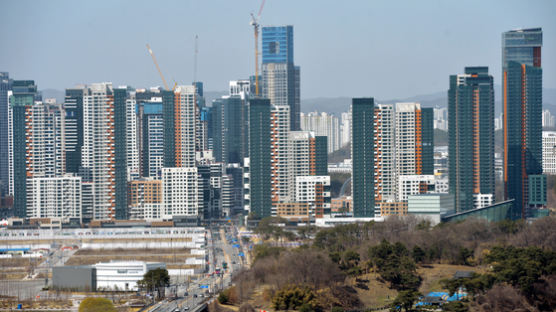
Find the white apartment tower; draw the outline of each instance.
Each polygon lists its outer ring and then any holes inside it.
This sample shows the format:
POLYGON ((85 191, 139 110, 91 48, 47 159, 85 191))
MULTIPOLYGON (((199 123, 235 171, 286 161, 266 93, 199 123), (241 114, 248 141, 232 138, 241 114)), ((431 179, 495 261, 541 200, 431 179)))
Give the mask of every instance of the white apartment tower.
POLYGON ((26 132, 30 142, 27 157, 29 162, 29 166, 27 172, 28 176, 49 177, 59 176, 65 174, 65 112, 61 105, 51 104, 46 104, 42 102, 36 102, 29 111, 27 118, 26 132))
POLYGON ((175 97, 174 101, 175 105, 175 140, 176 162, 176 167, 195 167, 195 154, 196 132, 196 120, 197 116, 195 99, 196 95, 196 88, 192 85, 187 85, 183 86, 178 86, 175 90, 175 97))
POLYGON ((116 209, 115 192, 115 176, 114 111, 113 89, 111 83, 96 83, 89 86, 85 91, 83 98, 83 133, 84 133, 82 153, 82 167, 85 169, 83 173, 86 181, 92 182, 93 206, 93 219, 110 219, 115 218, 116 209))
POLYGON ((139 153, 137 138, 137 120, 136 107, 135 92, 132 92, 131 97, 126 100, 126 147, 127 169, 127 180, 129 181, 140 178, 139 153))
POLYGON ((340 138, 340 147, 344 147, 345 146, 351 142, 351 131, 352 123, 351 108, 350 106, 350 110, 341 114, 340 138))
POLYGON ((416 113, 420 108, 420 103, 396 103, 395 122, 395 139, 396 161, 396 175, 404 175, 417 174, 416 161, 416 113))
POLYGON ((413 192, 428 192, 428 188, 423 186, 431 184, 434 189, 434 177, 432 173, 432 140, 430 136, 432 131, 432 108, 427 111, 427 120, 430 124, 425 123, 424 113, 419 103, 397 103, 395 104, 377 104, 375 110, 374 127, 375 151, 374 155, 375 167, 375 202, 378 206, 382 202, 393 202, 406 201, 408 195, 416 194, 413 192), (430 155, 425 153, 425 147, 429 148, 430 155), (428 174, 424 174, 426 170, 431 172, 428 174), (429 182, 432 178, 433 182, 429 182))
POLYGON ((378 104, 375 110, 375 126, 375 154, 374 159, 376 168, 375 171, 375 203, 382 201, 395 201, 397 185, 396 165, 395 134, 395 115, 394 106, 390 104, 378 104))
POLYGON ((168 219, 174 216, 198 216, 202 214, 199 210, 198 174, 197 167, 180 167, 178 168, 162 168, 162 182, 163 192, 162 196, 163 206, 163 218, 168 219))
POLYGON ((82 211, 82 184, 81 177, 70 175, 63 175, 65 176, 37 178, 31 179, 28 191, 27 214, 28 218, 79 218, 81 221, 82 211))
POLYGON ((286 105, 272 105, 271 112, 271 179, 271 199, 273 203, 290 202, 294 199, 291 196, 289 182, 291 182, 289 168, 289 150, 288 146, 290 127, 290 107, 286 105))
POLYGON ((555 127, 556 123, 556 119, 555 116, 553 116, 549 110, 543 110, 542 113, 542 127, 545 128, 551 128, 555 127))
POLYGON ((330 176, 297 176, 295 180, 295 202, 300 203, 305 203, 309 204, 311 215, 317 218, 323 218, 326 211, 330 211, 331 205, 330 196, 331 198, 330 187, 330 176))
POLYGON ((332 153, 340 148, 340 131, 339 122, 338 118, 325 112, 320 113, 314 112, 306 113, 300 113, 301 130, 314 132, 318 136, 327 136, 328 144, 328 153, 332 153))

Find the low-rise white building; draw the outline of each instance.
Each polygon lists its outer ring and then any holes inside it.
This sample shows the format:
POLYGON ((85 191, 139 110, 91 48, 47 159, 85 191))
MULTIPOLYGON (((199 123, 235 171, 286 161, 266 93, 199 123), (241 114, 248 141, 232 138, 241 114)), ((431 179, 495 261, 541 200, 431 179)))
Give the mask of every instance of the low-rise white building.
POLYGON ((408 215, 413 215, 424 218, 432 222, 433 225, 440 223, 442 216, 455 212, 455 207, 454 196, 451 194, 417 194, 408 196, 408 215))
POLYGON ((474 206, 474 208, 483 208, 489 206, 493 204, 493 194, 473 194, 474 206))
POLYGON ((556 175, 556 131, 543 131, 542 136, 542 146, 543 174, 556 175))
POLYGON ((136 261, 112 261, 114 262, 98 263, 93 266, 96 268, 96 276, 97 290, 114 290, 137 291, 138 289, 137 282, 143 279, 143 277, 148 271, 160 268, 165 269, 166 267, 165 263, 160 263, 136 261))

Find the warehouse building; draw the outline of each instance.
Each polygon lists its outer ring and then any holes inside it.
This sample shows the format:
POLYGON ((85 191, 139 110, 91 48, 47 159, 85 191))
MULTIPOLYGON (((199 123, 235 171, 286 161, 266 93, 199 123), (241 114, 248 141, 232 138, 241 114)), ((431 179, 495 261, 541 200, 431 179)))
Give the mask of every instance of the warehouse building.
POLYGON ((92 266, 62 266, 58 267, 53 267, 52 278, 52 287, 56 290, 83 291, 95 291, 97 287, 96 279, 97 281, 96 268, 92 266))

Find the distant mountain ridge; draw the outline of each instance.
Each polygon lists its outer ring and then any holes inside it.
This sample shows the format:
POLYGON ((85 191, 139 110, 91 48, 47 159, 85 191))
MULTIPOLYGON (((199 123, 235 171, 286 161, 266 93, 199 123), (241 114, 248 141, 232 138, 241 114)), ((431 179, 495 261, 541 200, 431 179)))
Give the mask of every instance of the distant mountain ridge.
MULTIPOLYGON (((330 97, 328 98, 309 98, 301 100, 301 111, 306 113, 316 111, 321 112, 325 112, 340 116, 342 112, 347 112, 351 104, 351 97, 330 97)), ((447 91, 413 96, 405 98, 385 100, 375 99, 375 103, 383 103, 387 104, 401 102, 419 102, 424 107, 447 107, 447 91)), ((556 115, 556 89, 547 88, 543 88, 543 109, 549 109, 553 115, 556 115)), ((56 98, 58 103, 63 103, 64 99, 65 91, 54 89, 45 89, 41 91, 44 98, 56 98)), ((215 99, 228 94, 228 91, 204 91, 206 105, 209 105, 215 99)), ((501 87, 495 84, 495 115, 499 116, 501 109, 501 87)))
MULTIPOLYGON (((321 112, 325 112, 340 116, 342 112, 347 112, 351 104, 351 97, 336 97, 334 98, 310 98, 301 100, 301 111, 306 113, 316 111, 321 112)), ((447 107, 447 91, 413 96, 405 98, 385 100, 375 99, 375 103, 391 104, 401 102, 419 102, 424 107, 447 107)), ((543 109, 549 109, 553 115, 556 115, 556 89, 543 88, 543 109)), ((501 88, 499 85, 495 85, 495 114, 496 118, 500 114, 502 109, 501 102, 501 88)))

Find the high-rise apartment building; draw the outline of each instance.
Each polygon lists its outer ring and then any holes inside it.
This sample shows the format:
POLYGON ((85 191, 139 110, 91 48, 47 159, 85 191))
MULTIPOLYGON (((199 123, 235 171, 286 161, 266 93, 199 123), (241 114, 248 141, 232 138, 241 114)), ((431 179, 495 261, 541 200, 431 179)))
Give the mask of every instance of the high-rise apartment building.
POLYGON ((543 110, 542 115, 542 127, 545 128, 554 128, 556 125, 556 117, 552 115, 550 111, 548 110, 543 110))
POLYGON ((374 102, 374 98, 353 98, 351 107, 352 115, 352 127, 351 152, 353 165, 352 174, 352 181, 353 207, 354 217, 374 217, 375 204, 374 199, 374 102))
POLYGON ((449 193, 454 194, 456 211, 461 212, 475 208, 474 202, 484 202, 475 200, 475 197, 484 199, 485 195, 495 195, 494 150, 494 99, 493 78, 488 72, 488 67, 466 67, 464 74, 450 76, 450 87, 448 92, 449 140, 449 193))
POLYGON ((316 218, 322 218, 326 214, 330 214, 331 210, 330 176, 311 176, 297 176, 295 180, 295 203, 304 203, 309 204, 310 209, 309 214, 316 218))
POLYGON ((396 103, 395 105, 389 104, 379 104, 375 107, 374 124, 374 161, 376 166, 375 173, 375 202, 377 206, 382 202, 393 202, 405 200, 399 196, 399 177, 410 175, 433 175, 434 171, 433 146, 433 108, 422 108, 419 103, 396 103))
POLYGON ((11 81, 7 72, 0 72, 0 199, 8 193, 9 177, 9 155, 8 157, 9 145, 8 141, 9 135, 8 130, 9 126, 8 107, 8 92, 11 88, 11 81))
POLYGON ((433 154, 433 108, 423 108, 417 103, 396 103, 396 126, 395 130, 396 160, 397 171, 399 175, 416 174, 424 174, 429 175, 434 173, 433 154))
POLYGON ((28 146, 28 156, 29 166, 27 170, 27 177, 34 177, 39 176, 48 177, 52 177, 64 175, 66 169, 65 160, 65 135, 64 131, 65 117, 65 113, 61 105, 53 104, 48 104, 36 101, 29 111, 26 130, 30 144, 28 146))
POLYGON ((240 164, 227 164, 225 171, 226 175, 224 176, 223 195, 222 193, 223 201, 222 208, 224 216, 229 216, 238 214, 243 212, 244 206, 244 182, 243 184, 244 179, 243 175, 244 171, 240 164))
POLYGON ((234 163, 243 163, 243 159, 248 156, 247 149, 247 136, 248 126, 246 118, 247 116, 247 98, 238 95, 224 97, 213 101, 212 112, 212 123, 213 129, 212 133, 213 143, 213 156, 217 162, 234 163))
POLYGON ((82 152, 82 168, 81 173, 85 181, 92 182, 93 206, 93 219, 127 219, 127 165, 126 148, 127 144, 126 135, 126 107, 127 89, 113 89, 111 83, 95 83, 85 89, 83 99, 83 112, 84 142, 82 152))
POLYGON ((129 204, 129 219, 162 219, 162 180, 160 180, 149 178, 144 178, 129 182, 128 202, 129 204))
POLYGON ((341 119, 340 134, 341 138, 340 143, 340 147, 344 147, 345 146, 351 142, 351 124, 352 126, 351 117, 351 107, 350 110, 341 114, 341 119))
POLYGON ((140 170, 138 145, 137 126, 136 100, 135 95, 135 91, 131 91, 125 101, 126 105, 126 151, 127 173, 127 180, 129 181, 137 179, 141 176, 140 170))
POLYGON ((448 131, 448 127, 447 108, 443 107, 441 108, 434 108, 434 129, 440 129, 438 130, 448 131))
POLYGON ((14 195, 14 214, 18 217, 26 217, 27 213, 27 187, 28 171, 31 175, 31 166, 33 165, 31 161, 27 161, 27 157, 32 155, 29 152, 33 146, 29 139, 32 130, 28 126, 28 122, 32 115, 34 101, 37 91, 37 87, 33 80, 15 80, 12 84, 12 88, 11 95, 9 99, 9 164, 9 193, 14 195))
POLYGON ((66 89, 65 94, 65 98, 63 106, 66 113, 65 124, 66 146, 66 171, 77 174, 81 166, 83 141, 83 98, 85 86, 80 86, 70 89, 66 89))
POLYGON ((247 95, 251 94, 251 85, 250 80, 246 79, 242 79, 240 80, 233 80, 229 82, 229 95, 232 96, 236 95, 245 97, 245 95, 247 95))
POLYGON ((525 218, 531 215, 532 209, 543 207, 538 201, 530 201, 529 194, 546 193, 546 189, 530 189, 544 186, 542 183, 529 183, 530 178, 534 181, 541 180, 542 170, 542 74, 541 62, 542 29, 537 27, 532 29, 521 29, 509 31, 502 34, 502 66, 503 70, 502 85, 502 97, 504 120, 504 170, 505 198, 510 199, 515 199, 511 212, 511 219, 525 218))
POLYGON ((143 101, 137 104, 137 123, 138 133, 137 138, 139 142, 138 146, 140 169, 142 177, 151 177, 161 179, 161 170, 164 164, 164 130, 163 105, 161 97, 154 97, 149 100, 143 101))
POLYGON ((199 194, 199 203, 200 209, 203 213, 203 217, 207 220, 212 219, 220 219, 222 216, 223 203, 222 199, 223 183, 223 178, 225 175, 224 169, 225 165, 222 163, 210 163, 206 164, 198 164, 197 167, 199 178, 198 182, 199 194))
POLYGON ((266 99, 255 98, 249 100, 249 160, 245 165, 245 173, 248 178, 245 188, 249 193, 245 193, 245 205, 254 218, 262 218, 271 216, 272 209, 271 186, 271 178, 277 173, 271 173, 271 109, 270 100, 266 99))
MULTIPOLYGON (((21 196, 26 195, 26 215, 29 215, 33 204, 29 201, 32 200, 33 190, 29 188, 35 178, 49 178, 63 175, 65 172, 65 146, 64 123, 65 113, 61 106, 56 104, 49 104, 39 101, 33 101, 33 104, 25 106, 25 121, 24 125, 18 124, 17 119, 21 117, 18 113, 18 108, 14 107, 10 108, 14 123, 11 124, 13 142, 9 149, 11 156, 12 168, 18 168, 18 157, 24 157, 25 165, 24 171, 12 171, 10 181, 14 181, 12 191, 16 195, 17 200, 21 200, 21 196), (22 150, 17 145, 19 135, 24 135, 26 140, 22 150), (25 194, 16 186, 25 180, 25 194), (25 150, 25 155, 18 154, 25 150)), ((23 216, 21 209, 17 215, 23 216)))
POLYGON ((196 167, 176 167, 172 168, 163 168, 162 171, 163 205, 163 219, 170 219, 174 216, 202 216, 202 212, 199 208, 198 172, 196 167))
POLYGON ((328 143, 328 153, 332 153, 340 148, 340 131, 339 122, 338 118, 325 112, 320 113, 314 112, 306 113, 300 113, 301 130, 314 132, 318 136, 326 136, 328 143))
POLYGON ((396 140, 395 131, 396 125, 395 120, 395 105, 389 104, 377 104, 375 108, 374 123, 375 123, 374 138, 375 143, 374 160, 378 167, 375 171, 375 188, 374 199, 377 204, 384 201, 388 201, 392 202, 396 201, 397 187, 397 179, 398 175, 396 169, 396 140))
POLYGON ((271 187, 272 201, 273 205, 280 202, 290 202, 293 200, 291 191, 290 168, 289 138, 290 128, 290 107, 285 105, 272 105, 270 116, 270 140, 271 144, 270 159, 271 183, 271 187))
POLYGON ((33 178, 29 180, 27 217, 32 218, 75 218, 81 221, 82 211, 82 179, 69 173, 68 175, 53 177, 43 177, 33 178))
POLYGON ((300 130, 300 71, 299 67, 294 65, 294 49, 293 26, 270 26, 262 28, 262 91, 263 97, 270 99, 272 105, 280 106, 283 105, 288 106, 290 110, 290 130, 300 130))
POLYGON ((196 126, 196 112, 197 110, 195 101, 196 93, 196 87, 192 85, 185 86, 179 86, 175 89, 174 104, 174 110, 175 114, 174 123, 175 139, 174 143, 175 147, 175 167, 195 167, 196 133, 197 133, 196 126))
POLYGON ((176 167, 176 143, 175 145, 176 137, 176 112, 175 93, 171 91, 163 90, 161 92, 163 116, 162 115, 164 129, 163 130, 163 159, 164 167, 176 167))

